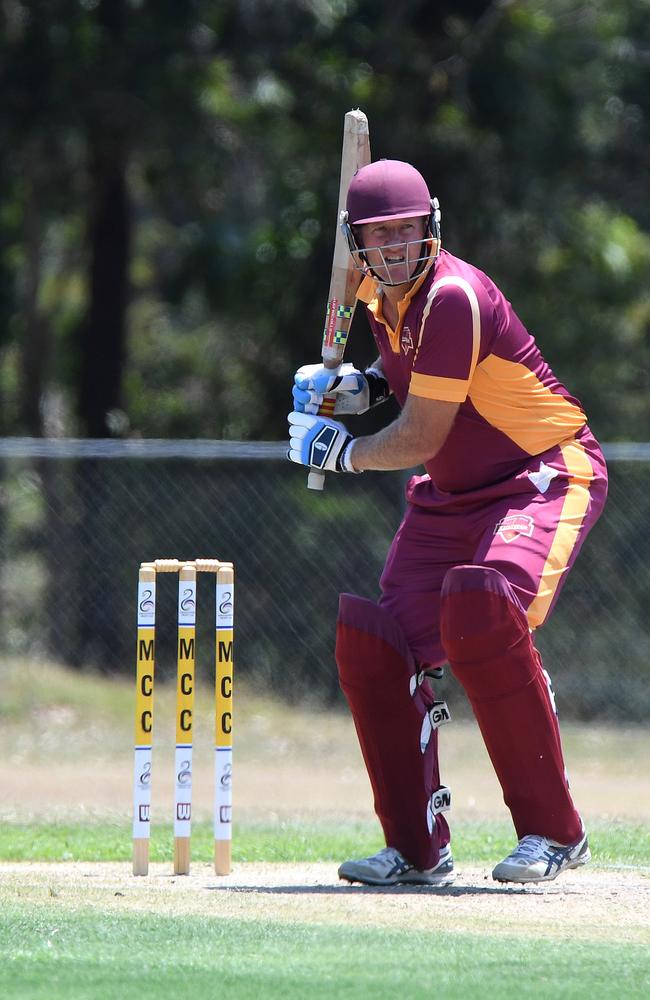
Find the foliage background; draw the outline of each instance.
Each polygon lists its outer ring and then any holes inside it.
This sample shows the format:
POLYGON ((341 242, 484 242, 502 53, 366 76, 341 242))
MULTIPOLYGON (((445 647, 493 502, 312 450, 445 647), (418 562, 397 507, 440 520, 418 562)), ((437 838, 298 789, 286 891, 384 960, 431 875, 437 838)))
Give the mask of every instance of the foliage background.
MULTIPOLYGON (((596 433, 604 440, 647 439, 650 426, 649 160, 650 0, 440 0, 403 0, 399 5, 353 0, 6 0, 0 6, 0 144, 0 434, 271 439, 284 438, 289 380, 295 365, 317 358, 334 231, 343 114, 360 105, 369 117, 373 155, 409 159, 424 173, 442 203, 444 243, 491 274, 502 286, 562 380, 583 400, 596 433)), ((367 362, 372 344, 361 318, 352 337, 351 359, 367 362)))
MULTIPOLYGON (((373 156, 409 159, 424 173, 443 207, 443 242, 497 279, 561 380, 580 398, 603 442, 650 441, 650 210, 648 199, 650 72, 650 0, 405 0, 393 4, 345 0, 0 0, 0 44, 0 455, 0 653, 111 671, 132 672, 133 589, 138 561, 167 554, 216 553, 236 561, 241 588, 238 671, 297 700, 308 692, 330 702, 340 697, 332 659, 332 631, 340 589, 376 597, 376 578, 401 510, 403 477, 365 475, 353 483, 333 482, 315 505, 300 470, 285 461, 209 462, 56 458, 57 440, 42 454, 12 452, 12 438, 193 438, 276 442, 285 439, 291 375, 298 365, 318 358, 335 227, 343 114, 358 105, 369 115, 373 156)), ((610 502, 539 645, 558 684, 560 711, 582 718, 647 718, 648 464, 624 460, 613 465, 610 502)), ((359 314, 348 355, 360 365, 372 359, 372 337, 359 314)), ((352 427, 363 433, 393 413, 390 402, 352 427)))

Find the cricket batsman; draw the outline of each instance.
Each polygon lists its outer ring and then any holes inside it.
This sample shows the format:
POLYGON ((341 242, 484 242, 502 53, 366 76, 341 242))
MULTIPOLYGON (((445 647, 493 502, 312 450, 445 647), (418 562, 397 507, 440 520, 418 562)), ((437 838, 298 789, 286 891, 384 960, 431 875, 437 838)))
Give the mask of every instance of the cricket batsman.
POLYGON ((425 469, 408 482, 406 511, 387 555, 377 603, 348 593, 340 596, 335 661, 355 725, 387 845, 374 856, 341 864, 340 878, 383 887, 407 882, 443 886, 454 880, 447 813, 451 794, 439 778, 438 727, 450 718, 445 703, 436 700, 431 684, 446 661, 468 697, 513 820, 518 843, 491 873, 497 881, 517 883, 547 881, 590 860, 586 830, 570 794, 550 681, 534 644, 534 631, 546 621, 581 547, 604 506, 607 489, 606 466, 581 404, 557 379, 508 301, 487 274, 441 248, 440 210, 420 172, 406 162, 381 159, 358 170, 350 183, 343 223, 349 251, 364 276, 356 297, 364 304, 380 356, 364 373, 345 363, 337 372, 314 363, 298 369, 293 386, 294 410, 289 416, 291 461, 320 470, 353 474, 369 470, 425 469), (354 438, 339 420, 317 415, 325 395, 335 396, 334 418, 363 412, 393 394, 401 415, 377 433, 354 438))

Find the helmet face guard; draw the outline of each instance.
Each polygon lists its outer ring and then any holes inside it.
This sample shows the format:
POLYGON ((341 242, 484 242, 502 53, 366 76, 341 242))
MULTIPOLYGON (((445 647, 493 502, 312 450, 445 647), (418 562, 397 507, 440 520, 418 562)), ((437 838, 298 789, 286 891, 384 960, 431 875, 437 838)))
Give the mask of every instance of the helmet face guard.
POLYGON ((437 197, 430 201, 431 207, 427 220, 424 236, 416 240, 371 247, 359 246, 353 225, 349 221, 347 210, 340 213, 340 225, 355 266, 359 270, 372 276, 383 285, 392 286, 405 283, 404 280, 394 282, 389 280, 391 263, 386 259, 391 257, 391 251, 398 250, 403 253, 408 263, 416 265, 414 271, 407 280, 413 280, 421 274, 429 264, 439 256, 441 247, 441 230, 440 225, 441 215, 437 197), (383 275, 369 264, 367 252, 373 252, 379 255, 382 261, 379 267, 384 273, 383 275), (413 256, 410 252, 412 248, 418 248, 413 256))
POLYGON ((371 274, 384 285, 402 284, 419 276, 430 262, 436 259, 440 251, 440 209, 437 199, 432 199, 423 177, 413 166, 402 161, 378 160, 358 170, 350 184, 347 197, 347 211, 341 212, 340 223, 355 266, 367 274, 371 274), (355 227, 368 223, 394 221, 422 216, 427 219, 424 236, 417 240, 376 247, 361 247, 355 227), (389 251, 399 249, 405 260, 416 265, 410 277, 394 282, 390 281, 389 251), (372 251, 379 255, 382 263, 371 268, 367 254, 372 251), (417 251, 412 258, 410 252, 414 247, 417 251), (377 267, 385 274, 377 273, 377 267))

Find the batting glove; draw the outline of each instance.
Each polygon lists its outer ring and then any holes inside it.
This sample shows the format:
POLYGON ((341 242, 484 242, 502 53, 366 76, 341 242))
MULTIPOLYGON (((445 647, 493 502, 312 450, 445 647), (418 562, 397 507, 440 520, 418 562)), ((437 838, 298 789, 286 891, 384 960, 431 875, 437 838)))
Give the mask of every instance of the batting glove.
POLYGON ((387 382, 379 370, 371 368, 362 373, 349 363, 344 363, 337 369, 327 369, 321 364, 304 365, 295 373, 293 391, 294 407, 297 412, 317 414, 326 395, 335 396, 334 415, 363 413, 373 406, 387 399, 390 392, 387 382))
POLYGON ((348 459, 353 439, 343 424, 333 420, 294 411, 288 415, 290 439, 288 457, 291 461, 323 471, 346 472, 356 472, 348 459))

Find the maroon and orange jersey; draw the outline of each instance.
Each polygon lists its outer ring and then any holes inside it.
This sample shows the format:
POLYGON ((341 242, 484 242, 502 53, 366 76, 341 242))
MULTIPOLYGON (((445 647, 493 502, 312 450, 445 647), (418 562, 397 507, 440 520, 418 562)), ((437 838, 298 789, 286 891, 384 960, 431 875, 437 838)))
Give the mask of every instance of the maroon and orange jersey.
POLYGON ((536 344, 494 282, 479 269, 443 250, 435 263, 417 281, 399 305, 399 323, 394 331, 383 317, 381 286, 371 277, 364 278, 357 297, 365 303, 388 383, 401 407, 409 395, 460 403, 455 422, 441 450, 424 466, 438 490, 454 493, 477 489, 503 480, 515 474, 531 458, 563 442, 572 440, 587 423, 582 406, 555 377, 536 344))

